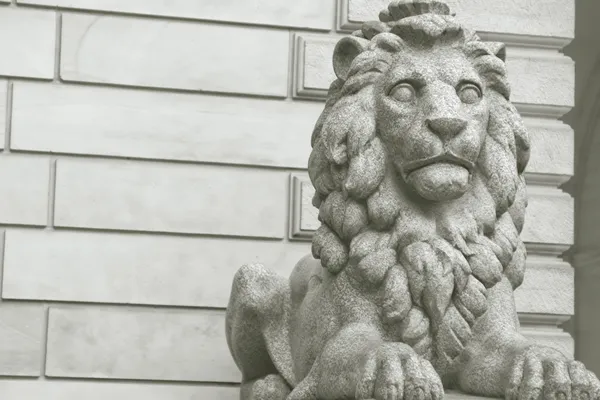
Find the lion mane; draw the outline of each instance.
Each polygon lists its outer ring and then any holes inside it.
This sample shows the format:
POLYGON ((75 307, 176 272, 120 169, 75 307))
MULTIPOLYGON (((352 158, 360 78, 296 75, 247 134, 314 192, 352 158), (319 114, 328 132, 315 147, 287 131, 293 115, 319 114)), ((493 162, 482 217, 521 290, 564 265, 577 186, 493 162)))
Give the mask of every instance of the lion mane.
POLYGON ((316 190, 312 205, 318 208, 321 225, 313 238, 312 253, 332 275, 344 274, 364 296, 380 296, 382 322, 390 340, 401 341, 412 346, 419 354, 430 360, 438 371, 452 370, 476 319, 485 312, 487 291, 506 276, 514 291, 523 281, 526 251, 520 236, 527 202, 523 172, 529 160, 529 138, 521 118, 509 99, 510 91, 506 76, 504 44, 482 42, 476 34, 460 25, 453 17, 444 3, 433 1, 408 4, 394 2, 379 15, 380 21, 365 22, 361 29, 338 43, 334 57, 334 68, 338 77, 331 85, 324 110, 317 122, 311 140, 312 150, 309 160, 309 176, 316 190), (378 132, 374 84, 390 66, 393 58, 408 48, 445 46, 462 51, 484 81, 489 108, 488 124, 468 192, 458 199, 435 205, 415 199, 401 183, 401 179, 378 132), (354 59, 346 70, 336 65, 336 58, 350 55, 354 59))

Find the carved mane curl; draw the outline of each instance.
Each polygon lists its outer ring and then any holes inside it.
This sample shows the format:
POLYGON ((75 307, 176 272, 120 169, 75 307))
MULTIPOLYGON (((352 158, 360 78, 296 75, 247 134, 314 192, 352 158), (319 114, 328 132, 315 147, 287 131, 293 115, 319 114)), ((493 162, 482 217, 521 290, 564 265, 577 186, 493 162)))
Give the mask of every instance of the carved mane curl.
POLYGON ((510 90, 506 77, 503 44, 482 42, 475 33, 463 27, 452 17, 446 4, 435 1, 423 1, 412 4, 393 3, 380 14, 380 21, 365 22, 361 29, 338 43, 334 64, 338 78, 330 87, 327 103, 314 129, 311 142, 313 148, 309 161, 309 176, 316 190, 313 205, 318 208, 321 225, 313 239, 313 254, 332 275, 343 273, 365 293, 378 289, 385 298, 382 314, 386 330, 391 338, 411 345, 438 368, 450 369, 461 348, 453 332, 470 330, 476 318, 485 312, 487 290, 506 276, 515 290, 523 281, 526 252, 520 237, 527 199, 523 173, 529 158, 529 138, 520 116, 509 100, 510 90), (484 93, 490 104, 489 123, 473 177, 471 190, 459 199, 439 207, 433 218, 422 211, 422 205, 412 199, 401 184, 378 132, 374 84, 390 66, 394 56, 411 47, 450 47, 462 51, 486 83, 484 93), (336 66, 336 57, 343 57, 358 48, 348 71, 336 66))

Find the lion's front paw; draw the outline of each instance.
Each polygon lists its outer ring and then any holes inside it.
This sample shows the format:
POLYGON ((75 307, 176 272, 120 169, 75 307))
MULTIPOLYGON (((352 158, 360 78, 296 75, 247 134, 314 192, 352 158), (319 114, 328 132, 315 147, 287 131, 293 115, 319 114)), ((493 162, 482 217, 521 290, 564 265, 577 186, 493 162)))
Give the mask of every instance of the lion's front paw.
POLYGON ((430 362, 418 356, 410 346, 400 343, 384 343, 367 354, 361 367, 356 393, 356 399, 397 400, 405 399, 412 400, 435 400, 442 399, 444 393, 442 384, 440 379, 430 362))
POLYGON ((593 372, 588 371, 582 363, 577 361, 569 361, 559 352, 551 348, 539 346, 530 346, 521 354, 517 358, 513 367, 506 395, 506 400, 524 400, 549 399, 566 400, 570 399, 577 400, 600 400, 600 382, 593 372))

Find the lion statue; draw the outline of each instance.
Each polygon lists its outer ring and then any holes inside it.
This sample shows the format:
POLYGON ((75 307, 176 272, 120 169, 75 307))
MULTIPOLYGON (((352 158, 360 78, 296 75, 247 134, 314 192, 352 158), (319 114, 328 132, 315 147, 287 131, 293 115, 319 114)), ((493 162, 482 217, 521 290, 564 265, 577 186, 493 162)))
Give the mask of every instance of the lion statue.
POLYGON ((526 252, 521 236, 527 199, 523 173, 529 160, 530 142, 522 120, 509 100, 510 90, 506 75, 504 44, 481 41, 475 33, 459 24, 443 1, 393 1, 377 20, 364 23, 361 30, 340 40, 334 50, 333 65, 337 78, 330 87, 327 102, 312 134, 308 173, 316 191, 312 204, 318 208, 321 225, 314 235, 311 255, 300 260, 287 281, 257 264, 245 265, 236 274, 227 311, 226 331, 229 348, 242 373, 241 400, 442 399, 445 388, 477 395, 515 399, 600 400, 600 381, 579 362, 569 360, 557 350, 532 344, 520 334, 513 292, 523 281, 526 252))

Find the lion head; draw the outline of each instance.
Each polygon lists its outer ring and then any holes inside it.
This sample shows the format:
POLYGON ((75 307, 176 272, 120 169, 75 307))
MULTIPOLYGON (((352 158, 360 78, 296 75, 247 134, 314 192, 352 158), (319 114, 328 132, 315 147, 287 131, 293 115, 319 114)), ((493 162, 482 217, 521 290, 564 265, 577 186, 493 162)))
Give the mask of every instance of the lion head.
POLYGON ((474 32, 464 27, 451 15, 447 5, 438 1, 395 1, 380 14, 380 21, 365 22, 361 30, 339 41, 334 51, 333 64, 337 80, 331 85, 327 102, 313 132, 309 174, 316 191, 312 204, 319 208, 320 227, 313 238, 313 254, 329 272, 335 275, 343 271, 363 292, 384 291, 382 305, 392 333, 413 346, 440 368, 449 368, 458 351, 443 336, 471 326, 486 309, 485 291, 506 276, 515 289, 520 285, 524 276, 525 249, 520 237, 527 200, 523 173, 529 158, 529 137, 520 116, 510 101, 510 90, 506 75, 504 44, 481 41, 474 32))

